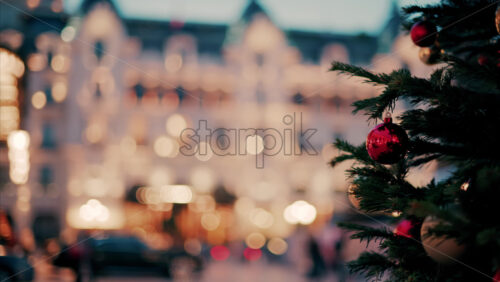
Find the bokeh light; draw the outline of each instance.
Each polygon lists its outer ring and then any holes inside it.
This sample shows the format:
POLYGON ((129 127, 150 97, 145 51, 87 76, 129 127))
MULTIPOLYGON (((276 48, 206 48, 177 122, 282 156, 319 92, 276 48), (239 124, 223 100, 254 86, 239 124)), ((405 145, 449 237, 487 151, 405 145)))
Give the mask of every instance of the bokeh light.
POLYGON ((70 42, 75 38, 76 34, 76 29, 72 26, 66 26, 61 32, 61 39, 65 42, 70 42))
POLYGON ((265 244, 266 243, 266 239, 264 235, 262 233, 256 232, 252 232, 254 233, 251 233, 246 237, 245 242, 247 246, 254 249, 258 249, 262 248, 265 244))
POLYGON ((175 73, 179 71, 182 67, 183 63, 182 57, 178 54, 171 54, 167 56, 165 60, 165 67, 168 73, 175 73))
POLYGON ((271 227, 274 221, 273 215, 269 212, 262 208, 256 208, 251 211, 249 215, 250 219, 251 222, 256 226, 260 228, 265 229, 271 227))
POLYGON ((215 230, 219 227, 221 219, 219 214, 215 213, 206 213, 202 215, 201 220, 201 224, 203 228, 209 231, 211 231, 215 230))
POLYGON ((288 245, 286 241, 281 238, 273 237, 275 238, 271 238, 268 242, 267 247, 270 252, 275 255, 282 255, 287 251, 288 247, 288 245))
POLYGON ((67 84, 63 81, 56 81, 52 86, 52 97, 56 102, 60 102, 64 101, 67 95, 67 84))
POLYGON ((172 158, 176 156, 177 156, 179 147, 177 141, 169 137, 165 136, 160 136, 155 140, 154 145, 154 150, 157 155, 161 157, 165 157, 172 158))
POLYGON ((200 193, 210 193, 215 185, 216 180, 216 176, 214 174, 213 170, 208 167, 202 166, 198 166, 193 169, 190 176, 190 182, 196 191, 200 193))
POLYGON ((40 109, 44 108, 47 102, 46 94, 42 91, 38 91, 34 93, 32 97, 31 102, 34 108, 39 109, 40 109))
POLYGON ((170 203, 185 204, 191 202, 193 195, 191 190, 189 186, 185 185, 167 185, 162 187, 161 193, 161 197, 163 202, 170 203))
POLYGON ((167 119, 166 125, 166 129, 169 134, 174 137, 180 137, 182 131, 187 127, 187 123, 184 117, 179 114, 174 114, 167 119))
POLYGON ((102 205, 100 201, 96 199, 89 199, 86 204, 82 205, 79 210, 80 217, 84 220, 87 221, 93 221, 104 222, 108 220, 109 218, 109 211, 107 207, 103 205, 102 205))
POLYGON ((252 136, 248 136, 246 140, 246 149, 248 154, 255 155, 259 154, 263 151, 264 147, 264 142, 263 138, 259 135, 250 135, 252 136))
POLYGON ((288 223, 293 224, 301 224, 306 225, 310 224, 315 220, 317 212, 315 207, 307 202, 302 200, 299 200, 286 207, 283 213, 284 218, 288 223))
POLYGON ((260 249, 246 248, 245 249, 243 253, 244 257, 249 261, 255 261, 261 258, 262 254, 262 252, 260 249))
POLYGON ((211 248, 210 253, 211 257, 215 260, 219 261, 223 261, 228 259, 230 255, 230 251, 229 250, 226 246, 220 245, 219 245, 211 248))

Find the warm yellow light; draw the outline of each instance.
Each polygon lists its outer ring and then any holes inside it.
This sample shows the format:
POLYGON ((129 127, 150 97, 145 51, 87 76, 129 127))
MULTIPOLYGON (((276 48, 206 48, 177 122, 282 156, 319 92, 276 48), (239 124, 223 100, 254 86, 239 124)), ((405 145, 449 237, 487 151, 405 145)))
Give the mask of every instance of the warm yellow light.
POLYGON ((26 149, 10 149, 8 153, 8 157, 10 161, 21 162, 25 161, 29 159, 29 151, 26 149))
POLYGON ((245 242, 247 246, 253 249, 259 249, 263 247, 265 245, 266 241, 265 236, 262 234, 258 232, 255 232, 250 234, 246 237, 245 242))
POLYGON ((37 53, 35 53, 28 56, 27 63, 29 69, 34 72, 43 70, 47 65, 47 59, 45 55, 43 54, 37 53))
POLYGON ((31 100, 33 107, 37 109, 42 109, 46 104, 47 100, 46 95, 45 93, 41 91, 38 91, 34 93, 31 100))
MULTIPOLYGON (((27 183, 28 178, 28 174, 26 170, 27 169, 15 169, 11 168, 9 172, 9 176, 12 182, 13 183, 18 185, 27 183)), ((29 169, 29 168, 30 167, 26 168, 29 169)))
POLYGON ((273 199, 276 195, 278 191, 278 188, 276 184, 265 181, 261 181, 257 183, 256 183, 252 190, 250 190, 249 195, 250 196, 254 199, 258 201, 268 201, 273 199))
POLYGON ((108 187, 105 182, 102 178, 95 177, 91 177, 85 180, 84 189, 85 194, 86 194, 92 197, 102 197, 106 195, 108 187))
POLYGON ((177 141, 169 137, 165 136, 160 136, 155 140, 154 145, 154 150, 157 155, 161 157, 166 157, 173 158, 178 155, 179 147, 177 141))
POLYGON ((85 136, 87 140, 91 143, 97 143, 101 141, 103 139, 105 132, 103 125, 96 122, 92 122, 86 129, 85 132, 85 136))
POLYGON ((24 63, 13 53, 5 49, 1 48, 0 49, 0 73, 6 73, 11 74, 18 78, 22 76, 24 72, 24 63))
POLYGON ((151 205, 160 204, 162 199, 160 198, 161 194, 161 189, 156 187, 144 187, 143 198, 145 203, 146 203, 151 205))
POLYGON ((255 206, 255 204, 253 200, 249 198, 245 197, 241 197, 237 199, 235 203, 235 211, 241 215, 245 215, 249 214, 249 212, 253 210, 255 206))
POLYGON ((189 204, 189 208, 195 212, 210 212, 215 210, 216 204, 215 200, 212 196, 208 195, 200 195, 202 196, 197 196, 195 201, 189 204))
POLYGON ((76 29, 72 26, 66 26, 61 32, 61 39, 66 42, 70 42, 75 38, 76 34, 76 29))
POLYGON ((79 214, 81 218, 85 221, 89 222, 94 221, 100 222, 104 222, 108 220, 110 215, 109 210, 106 206, 102 205, 101 202, 96 199, 89 199, 86 204, 82 205, 79 210, 79 214))
POLYGON ((3 73, 0 69, 0 85, 17 86, 17 79, 12 73, 4 72, 3 73))
POLYGON ((259 154, 263 151, 264 147, 264 142, 262 137, 258 135, 250 135, 252 136, 248 136, 246 140, 246 147, 247 153, 252 154, 250 155, 255 155, 259 154))
POLYGON ((173 183, 174 179, 173 173, 166 167, 155 167, 152 171, 149 177, 149 184, 154 187, 158 187, 169 184, 173 183))
POLYGON ((17 104, 18 93, 18 89, 15 85, 11 85, 1 84, 0 82, 0 104, 6 103, 13 104, 17 104))
POLYGON ((390 214, 394 217, 399 217, 402 213, 399 211, 394 211, 390 214))
POLYGON ((26 4, 29 9, 33 9, 39 6, 40 2, 40 0, 27 0, 26 3, 26 4))
POLYGON ((17 207, 19 211, 23 212, 27 212, 30 211, 30 206, 29 202, 17 201, 16 203, 16 207, 17 207))
POLYGON ((69 194, 71 194, 73 196, 78 196, 82 195, 82 188, 80 182, 75 179, 71 179, 68 184, 68 187, 67 187, 69 194))
POLYGON ((316 208, 312 205, 305 201, 299 200, 286 207, 283 213, 283 216, 286 221, 291 224, 301 224, 306 225, 310 224, 315 220, 317 213, 316 208))
POLYGON ((136 142, 133 137, 127 136, 121 140, 120 145, 121 152, 125 154, 126 155, 131 155, 134 153, 135 153, 137 146, 136 142))
POLYGON ((162 187, 161 192, 161 198, 163 202, 170 203, 176 203, 183 204, 191 202, 193 196, 190 187, 186 185, 167 185, 162 187))
POLYGON ((124 214, 120 207, 116 205, 105 205, 99 200, 95 199, 91 199, 82 205, 70 205, 70 206, 66 214, 66 219, 71 227, 79 229, 117 229, 122 228, 125 222, 124 214))
POLYGON ((0 106, 0 139, 5 140, 11 132, 18 129, 19 125, 20 116, 19 115, 19 110, 17 106, 0 106))
POLYGON ((53 2, 51 4, 51 8, 52 12, 57 13, 61 12, 63 7, 62 8, 62 3, 61 1, 63 0, 53 0, 53 2))
POLYGON ((14 184, 25 184, 28 180, 30 166, 29 159, 29 151, 28 149, 30 141, 29 135, 26 131, 20 130, 10 132, 7 138, 7 144, 9 149, 8 156, 10 163, 9 176, 11 180, 14 184))
POLYGON ((213 188, 215 184, 216 179, 214 173, 210 168, 202 166, 201 166, 193 169, 193 170, 190 177, 190 181, 195 190, 200 193, 210 193, 213 188))
POLYGON ((64 73, 68 71, 69 69, 69 63, 70 59, 63 55, 62 55, 58 54, 60 55, 56 55, 52 58, 51 65, 52 69, 56 72, 60 73, 64 73))
POLYGON ((281 255, 285 253, 287 251, 288 247, 288 245, 286 241, 280 238, 275 237, 270 239, 267 245, 268 250, 273 254, 277 255, 281 255))
POLYGON ((260 208, 256 208, 251 211, 249 215, 250 221, 256 226, 263 229, 269 228, 273 225, 274 219, 272 214, 264 209, 260 208))
POLYGON ((174 137, 180 137, 181 133, 187 126, 186 119, 185 121, 184 117, 178 114, 173 114, 175 115, 170 116, 167 121, 166 124, 166 129, 169 134, 174 137))
POLYGON ((56 81, 52 86, 52 95, 53 99, 57 102, 63 102, 67 95, 67 86, 65 82, 61 81, 56 81))
POLYGON ((10 133, 7 139, 7 143, 10 150, 12 149, 21 150, 26 150, 29 146, 30 142, 30 138, 28 132, 23 130, 18 130, 10 133))
POLYGON ((31 192, 29 188, 23 185, 24 186, 20 186, 18 190, 18 200, 20 201, 29 202, 29 201, 31 197, 31 192))
POLYGON ((215 230, 219 227, 221 219, 220 220, 220 215, 216 213, 206 213, 202 215, 201 220, 201 224, 203 228, 209 231, 211 231, 215 230))
POLYGON ((183 61, 182 57, 178 54, 171 54, 167 56, 165 60, 165 67, 167 71, 167 72, 172 73, 178 72, 182 67, 183 63, 183 61))
POLYGON ((283 39, 283 35, 281 33, 269 20, 264 17, 255 19, 248 29, 245 40, 245 44, 253 51, 259 53, 263 53, 277 47, 283 39))

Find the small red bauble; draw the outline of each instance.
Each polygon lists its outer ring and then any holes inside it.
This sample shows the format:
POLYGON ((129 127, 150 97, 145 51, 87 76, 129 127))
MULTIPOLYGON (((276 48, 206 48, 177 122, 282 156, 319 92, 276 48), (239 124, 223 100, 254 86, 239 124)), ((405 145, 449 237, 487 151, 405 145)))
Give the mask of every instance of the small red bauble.
POLYGON ((417 236, 420 231, 420 227, 418 229, 419 223, 413 220, 407 219, 403 219, 403 220, 399 222, 393 232, 394 232, 395 235, 401 236, 409 238, 414 238, 415 240, 417 236))
POLYGON ((479 55, 478 60, 478 64, 482 66, 486 65, 489 62, 488 57, 488 56, 481 54, 483 55, 479 55))
POLYGON ((433 23, 426 21, 421 21, 414 24, 411 29, 410 34, 412 41, 417 45, 421 47, 427 47, 432 45, 436 41, 437 35, 437 31, 436 27, 433 23))
POLYGON ((493 278, 493 280, 491 281, 496 282, 500 282, 500 269, 497 269, 497 270, 494 275, 493 278))
POLYGON ((369 155, 373 160, 382 164, 392 164, 398 162, 406 153, 408 145, 408 137, 404 129, 397 125, 392 123, 392 119, 389 115, 384 118, 384 123, 378 125, 368 134, 366 142, 366 148, 369 155))

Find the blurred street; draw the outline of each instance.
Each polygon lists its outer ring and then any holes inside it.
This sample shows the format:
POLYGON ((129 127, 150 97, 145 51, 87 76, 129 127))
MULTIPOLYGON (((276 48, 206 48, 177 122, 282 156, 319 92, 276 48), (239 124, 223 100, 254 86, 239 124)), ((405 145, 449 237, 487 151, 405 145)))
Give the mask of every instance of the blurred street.
MULTIPOLYGON (((194 281, 217 282, 231 282, 235 281, 242 282, 252 282, 256 281, 263 282, 296 282, 319 281, 340 281, 338 275, 331 273, 321 278, 309 279, 292 268, 280 264, 261 262, 256 262, 244 263, 230 260, 222 262, 210 262, 207 266, 198 276, 194 277, 177 278, 169 279, 163 277, 133 273, 126 274, 117 272, 111 274, 105 277, 95 279, 96 282, 126 282, 139 281, 143 282, 170 281, 194 281)), ((42 262, 39 262, 36 273, 36 282, 56 282, 75 281, 75 276, 71 270, 67 269, 54 270, 52 266, 42 262)), ((346 280, 350 282, 356 280, 346 280)))

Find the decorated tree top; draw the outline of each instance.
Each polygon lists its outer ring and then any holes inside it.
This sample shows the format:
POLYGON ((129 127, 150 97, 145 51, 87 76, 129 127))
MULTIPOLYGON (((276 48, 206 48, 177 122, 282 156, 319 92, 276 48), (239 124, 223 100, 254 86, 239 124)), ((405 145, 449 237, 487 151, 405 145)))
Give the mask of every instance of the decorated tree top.
POLYGON ((409 31, 413 42, 430 56, 421 56, 425 63, 440 62, 443 66, 436 69, 429 78, 414 77, 407 69, 396 70, 388 74, 377 74, 356 66, 334 62, 331 70, 364 78, 366 82, 385 87, 380 95, 355 102, 355 113, 362 112, 371 120, 380 119, 385 112, 392 111, 396 102, 402 100, 409 106, 399 117, 399 125, 384 121, 371 132, 365 144, 355 146, 339 139, 334 144, 345 153, 332 160, 331 165, 347 160, 356 160, 355 164, 347 172, 353 183, 350 193, 358 200, 361 213, 391 214, 396 211, 398 224, 394 232, 386 226, 375 228, 349 222, 340 225, 354 232, 352 237, 364 241, 375 240, 381 244, 379 252, 365 252, 356 260, 349 263, 350 269, 372 278, 389 277, 389 281, 493 281, 495 275, 499 276, 500 260, 500 220, 498 204, 500 197, 500 148, 497 133, 500 120, 500 1, 482 1, 450 0, 433 5, 404 7, 404 28, 409 31), (451 167, 450 177, 439 182, 434 180, 421 187, 414 186, 407 179, 409 170, 431 162, 451 167))

